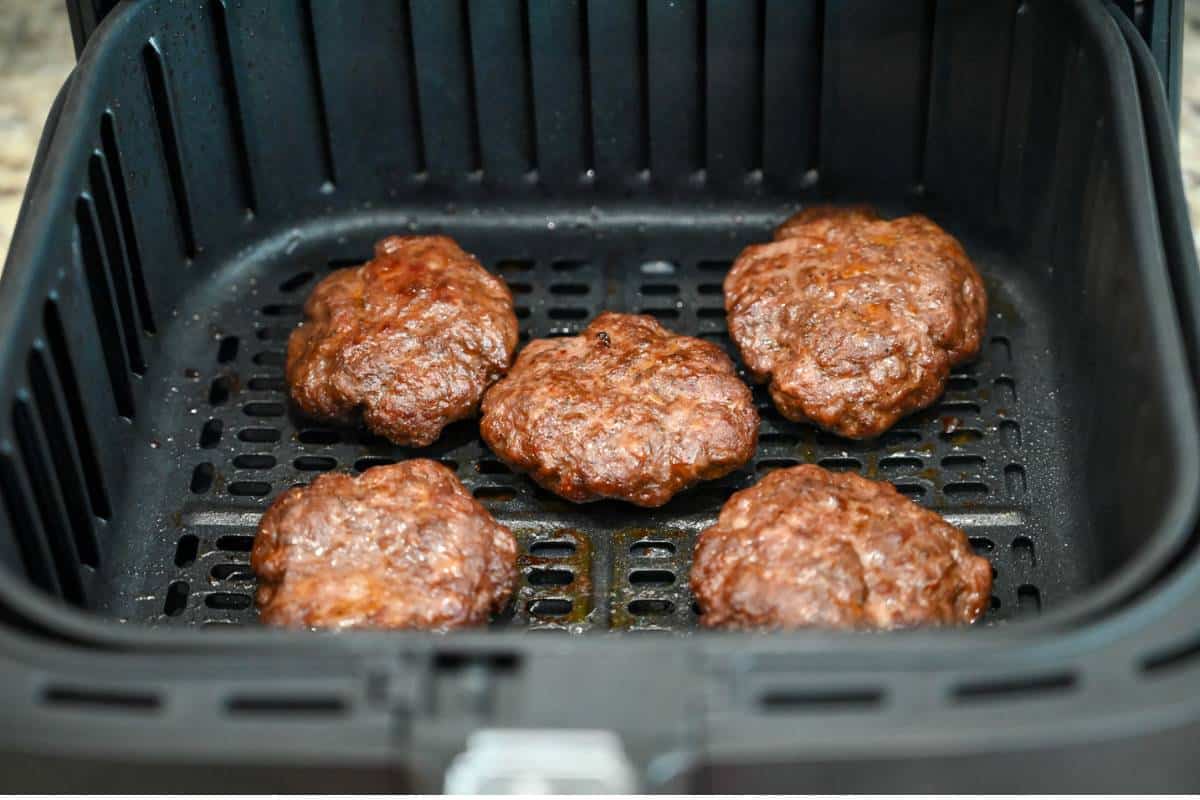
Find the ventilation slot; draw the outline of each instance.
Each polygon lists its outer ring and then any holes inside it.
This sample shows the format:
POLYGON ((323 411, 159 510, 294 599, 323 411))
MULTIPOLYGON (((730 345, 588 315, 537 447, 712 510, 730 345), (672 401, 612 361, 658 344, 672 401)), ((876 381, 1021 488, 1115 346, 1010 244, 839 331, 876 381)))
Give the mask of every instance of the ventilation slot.
POLYGON ((281 378, 256 377, 249 380, 247 386, 252 391, 282 393, 287 391, 287 385, 285 380, 281 378))
POLYGON ((294 697, 278 697, 249 696, 231 698, 226 705, 227 711, 233 716, 321 716, 340 715, 346 713, 348 707, 345 701, 340 698, 330 696, 294 697))
POLYGON ((543 598, 534 600, 529 605, 529 613, 535 616, 547 617, 566 616, 573 610, 573 603, 570 599, 560 598, 543 598))
POLYGON ((209 399, 209 405, 216 406, 222 405, 228 401, 232 393, 236 388, 236 382, 232 376, 225 375, 214 379, 210 386, 209 399))
POLYGON ((515 499, 516 495, 516 490, 507 487, 491 486, 483 486, 475 489, 473 493, 476 498, 487 504, 504 503, 515 499))
POLYGON ((314 273, 310 271, 306 271, 298 274, 290 278, 280 285, 279 290, 284 293, 291 293, 303 287, 314 277, 314 273))
POLYGON ((239 469, 258 470, 267 470, 273 468, 277 463, 274 456, 263 454, 243 454, 234 458, 234 466, 239 469))
POLYGON ((302 444, 317 445, 333 445, 339 443, 341 439, 339 432, 333 430, 315 429, 310 429, 299 432, 298 439, 302 444))
POLYGON ((51 594, 59 594, 58 582, 53 573, 44 530, 32 511, 28 494, 22 487, 22 483, 11 459, 6 456, 0 456, 0 488, 12 531, 20 551, 26 574, 34 584, 51 594))
POLYGON ((481 474, 501 474, 505 475, 512 473, 508 466, 497 460, 491 459, 483 459, 476 462, 475 467, 476 471, 481 474))
POLYGON ((923 460, 913 457, 885 457, 879 461, 879 469, 884 476, 894 476, 914 473, 923 468, 923 460))
POLYGON ((69 687, 50 687, 43 694, 43 702, 48 705, 61 707, 113 711, 152 711, 160 707, 159 697, 149 694, 111 690, 85 689, 69 687))
POLYGON ((153 334, 156 330, 152 306, 147 289, 141 262, 140 251, 133 222, 133 216, 126 189, 125 176, 116 137, 113 113, 109 110, 101 117, 101 141, 105 160, 108 166, 114 202, 120 219, 124 245, 131 279, 143 328, 148 333, 153 334))
POLYGON ((252 603, 252 599, 249 595, 233 593, 220 592, 209 594, 205 596, 204 601, 205 606, 209 608, 221 610, 243 610, 249 608, 252 603))
POLYGON ((628 611, 635 616, 659 616, 668 615, 674 612, 675 607, 674 603, 669 600, 661 599, 649 599, 643 598, 632 601, 628 605, 628 611))
MULTIPOLYGON (((62 498, 58 494, 57 487, 48 463, 48 447, 25 402, 19 402, 14 405, 13 422, 23 460, 28 471, 29 479, 42 524, 41 530, 55 534, 74 528, 69 522, 62 498)), ((46 537, 64 599, 76 605, 84 605, 84 593, 79 567, 79 559, 72 542, 62 535, 51 535, 46 537)))
POLYGON ((1049 693, 1064 692, 1073 688, 1076 684, 1075 676, 1069 672, 1050 675, 1010 679, 991 682, 980 682, 963 684, 954 690, 954 698, 960 702, 971 702, 995 699, 1013 699, 1022 695, 1043 695, 1049 693))
POLYGON ((1024 468, 1019 465, 1007 465, 1004 470, 1006 487, 1008 493, 1010 497, 1017 498, 1023 497, 1026 492, 1026 477, 1024 468))
POLYGON ((973 469, 979 469, 983 467, 986 461, 983 457, 972 455, 953 455, 944 457, 941 462, 943 468, 960 470, 973 469))
POLYGON ((193 471, 192 477, 190 483, 190 492, 197 494, 203 494, 209 491, 214 483, 215 473, 215 467, 210 463, 206 462, 196 466, 193 471))
POLYGON ((241 105, 238 91, 230 37, 228 31, 227 12, 225 0, 214 0, 211 5, 213 18, 214 36, 220 63, 220 81, 224 95, 224 105, 228 109, 232 143, 236 161, 243 206, 252 214, 257 210, 257 203, 241 105))
POLYGON ((111 509, 103 471, 99 462, 97 450, 82 402, 82 396, 67 344, 65 332, 56 306, 53 301, 47 301, 44 308, 44 320, 47 341, 62 395, 65 400, 75 442, 75 449, 79 456, 93 511, 99 517, 106 519, 111 518, 111 509))
POLYGON ((1035 586, 1026 584, 1019 587, 1017 591, 1017 602, 1018 616, 1026 617, 1035 616, 1041 613, 1042 605, 1042 601, 1039 589, 1035 586))
POLYGON ((169 585, 166 595, 163 612, 168 617, 180 615, 186 608, 189 591, 189 586, 186 582, 180 581, 176 581, 169 585))
POLYGON ((1167 673, 1186 666, 1200 655, 1200 640, 1180 644, 1154 653, 1144 659, 1142 663, 1142 670, 1150 674, 1159 673, 1167 673))
POLYGON ((862 464, 858 459, 850 457, 835 457, 831 458, 824 458, 819 461, 819 466, 832 471, 857 471, 862 468, 862 464))
POLYGON ((250 535, 234 534, 230 534, 219 537, 216 542, 217 549, 229 552, 250 552, 253 546, 254 536, 250 535))
POLYGON ((121 349, 121 335, 100 247, 96 225, 89 202, 82 197, 77 200, 76 212, 83 267, 98 328, 98 342, 102 349, 113 390, 115 403, 119 414, 130 419, 134 417, 133 389, 121 349))
POLYGON ((141 348, 140 333, 130 293, 130 284, 127 271, 127 258, 113 206, 108 173, 100 155, 94 154, 89 161, 89 175, 91 192, 103 240, 106 267, 112 292, 116 299, 128 359, 132 369, 139 374, 144 373, 146 366, 141 348))
POLYGON ((209 419, 203 426, 199 439, 199 447, 206 449, 215 448, 222 438, 224 423, 218 419, 209 419))
POLYGON ((286 354, 279 351, 262 351, 254 355, 252 359, 253 363, 260 366, 283 366, 286 361, 286 354))
POLYGON ((629 575, 629 582, 636 587, 646 586, 651 587, 663 587, 673 585, 676 579, 675 574, 669 570, 655 569, 640 569, 632 571, 629 575))
POLYGON ((959 501, 965 501, 976 500, 986 496, 989 492, 987 485, 981 482, 954 482, 945 485, 942 491, 948 500, 959 501))
POLYGON ((881 705, 884 698, 883 691, 875 689, 855 690, 771 690, 760 696, 760 707, 769 712, 788 713, 846 711, 865 711, 873 709, 881 705))
POLYGON ((218 363, 226 364, 235 360, 239 349, 239 338, 236 336, 228 336, 222 338, 219 345, 217 359, 218 363))
POLYGON ((576 546, 573 542, 567 541, 539 541, 531 544, 529 548, 530 554, 541 558, 565 558, 574 554, 576 550, 576 546))
POLYGON ((198 555, 199 543, 198 537, 194 534, 185 534, 179 540, 177 544, 174 562, 177 567, 182 568, 189 566, 194 563, 198 555))
POLYGON ((310 66, 310 78, 316 113, 315 125, 321 141, 323 162, 323 171, 330 189, 337 183, 334 162, 332 144, 320 71, 316 34, 312 10, 312 0, 303 0, 303 33, 305 54, 310 66))
POLYGON ((574 575, 570 570, 554 568, 536 568, 529 571, 527 578, 529 584, 533 586, 565 586, 571 584, 574 580, 574 575))
POLYGON ((910 431, 898 431, 894 430, 885 434, 881 440, 882 445, 886 447, 904 447, 911 445, 919 444, 923 437, 918 433, 910 431))
POLYGON ((421 107, 417 74, 417 65, 412 18, 411 2, 403 2, 404 24, 407 35, 405 39, 405 73, 408 77, 408 90, 412 106, 411 112, 412 126, 410 132, 417 161, 416 170, 421 175, 427 174, 427 166, 421 107))
POLYGON ((248 428, 240 431, 238 435, 239 440, 252 443, 271 443, 278 442, 281 437, 280 431, 272 428, 248 428))
POLYGON ((1014 379, 1007 377, 1002 377, 994 379, 995 395, 995 401, 1010 406, 1016 403, 1016 385, 1014 379))
POLYGON ((254 573, 250 566, 246 564, 226 563, 216 565, 209 571, 212 578, 219 581, 242 582, 252 581, 255 577, 254 573))
POLYGON ((757 462, 756 467, 756 471, 760 473, 765 473, 780 469, 796 466, 801 463, 799 459, 791 458, 773 458, 769 459, 762 459, 757 462))
POLYGON ((260 497, 265 496, 270 493, 271 487, 269 483, 258 481, 237 481, 229 484, 228 489, 229 493, 235 496, 256 497, 260 497))
POLYGON ((156 41, 152 38, 143 48, 143 60, 169 180, 177 211, 177 217, 185 254, 190 260, 196 256, 197 248, 190 204, 185 181, 180 147, 168 83, 168 74, 156 41))
POLYGON ((269 304, 260 309, 265 316, 271 316, 275 317, 284 316, 298 316, 302 314, 302 306, 294 304, 269 304))
POLYGON ((285 413, 286 409, 282 404, 276 403, 248 403, 243 407, 243 411, 247 416, 256 417, 282 417, 285 413))
POLYGON ((641 540, 630 545, 630 554, 635 557, 640 558, 669 558, 675 554, 676 548, 674 544, 668 541, 648 540, 641 540))
POLYGON ((99 565, 99 551, 94 523, 85 487, 85 481, 78 466, 77 451, 67 439, 67 429, 57 394, 54 390, 41 351, 34 350, 29 357, 29 375, 38 417, 50 448, 48 452, 55 455, 50 460, 54 466, 67 515, 71 522, 71 528, 80 562, 93 568, 99 565))
POLYGON ((306 471, 326 471, 335 469, 337 466, 337 461, 333 458, 318 456, 303 456, 295 459, 293 465, 297 470, 306 471))
POLYGON ((641 114, 639 144, 640 148, 639 163, 644 171, 648 172, 651 166, 650 123, 650 90, 647 0, 638 0, 638 43, 637 48, 639 75, 638 88, 641 114))

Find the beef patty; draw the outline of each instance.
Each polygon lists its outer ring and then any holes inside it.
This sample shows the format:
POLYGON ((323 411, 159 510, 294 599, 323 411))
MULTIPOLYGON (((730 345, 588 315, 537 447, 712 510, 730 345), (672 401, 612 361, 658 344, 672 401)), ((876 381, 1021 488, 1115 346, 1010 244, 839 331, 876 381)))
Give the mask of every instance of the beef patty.
POLYGON ((482 404, 481 436, 502 460, 550 490, 576 503, 612 497, 649 507, 661 506, 679 491, 700 480, 720 477, 742 466, 753 456, 757 441, 758 418, 749 389, 737 376, 732 362, 717 345, 673 333, 648 316, 604 312, 576 337, 535 340, 523 349, 508 376, 489 389, 482 404))
POLYGON ((901 417, 930 405, 943 393, 950 369, 977 356, 986 324, 987 300, 981 277, 957 240, 921 214, 883 221, 868 207, 806 209, 780 225, 774 242, 746 247, 723 282, 729 332, 756 381, 770 381, 769 390, 779 412, 791 420, 812 422, 836 434, 855 439, 877 437, 901 417))
POLYGON ((510 530, 496 522, 447 468, 431 460, 417 459, 370 469, 358 476, 330 473, 319 476, 309 486, 293 488, 282 494, 262 516, 250 560, 259 581, 257 600, 263 622, 296 627, 411 629, 443 630, 483 623, 509 599, 516 575, 516 542, 510 530))
POLYGON ((286 371, 293 399, 302 412, 317 418, 348 422, 359 412, 368 429, 400 445, 425 446, 435 441, 447 423, 474 415, 484 390, 507 370, 518 342, 518 325, 508 288, 449 238, 441 236, 391 237, 377 243, 374 259, 359 267, 340 270, 319 283, 305 304, 305 321, 290 335, 286 371))
POLYGON ((691 570, 691 587, 702 609, 701 621, 705 626, 735 629, 823 627, 884 629, 927 624, 971 623, 978 619, 989 603, 992 569, 986 560, 973 554, 966 536, 935 513, 910 501, 888 483, 869 480, 853 473, 833 473, 810 464, 774 471, 752 487, 734 494, 722 509, 716 524, 700 533, 691 570))

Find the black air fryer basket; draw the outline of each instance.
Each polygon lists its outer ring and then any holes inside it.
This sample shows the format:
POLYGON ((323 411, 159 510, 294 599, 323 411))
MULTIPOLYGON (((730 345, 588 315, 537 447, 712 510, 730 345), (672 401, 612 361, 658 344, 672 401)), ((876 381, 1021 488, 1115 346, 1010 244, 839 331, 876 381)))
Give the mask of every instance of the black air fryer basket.
POLYGON ((1194 789, 1200 776, 1187 747, 1200 714, 1192 637, 1200 634, 1200 568, 1191 550, 1200 486, 1195 385, 1200 294, 1163 80, 1178 86, 1178 39, 1168 3, 1130 3, 1136 26, 1118 8, 1084 0, 439 0, 125 2, 75 5, 80 62, 51 113, 0 289, 0 564, 1 787, 74 789, 501 789, 527 779, 565 790, 1194 789), (889 214, 923 211, 959 237, 984 274, 992 306, 983 356, 953 374, 944 398, 874 442, 849 442, 782 419, 759 389, 760 449, 747 469, 683 493, 661 509, 563 502, 509 471, 480 442, 476 422, 457 423, 422 451, 303 418, 288 404, 282 352, 308 290, 332 269, 361 262, 389 232, 451 234, 513 288, 523 339, 574 334, 602 309, 638 311, 730 349, 720 284, 732 258, 796 209, 815 202, 872 202, 889 214), (996 570, 991 609, 975 628, 864 635, 823 632, 742 636, 698 631, 687 579, 693 541, 730 495, 773 468, 808 462, 886 480, 963 528, 996 570), (412 633, 299 634, 257 625, 248 555, 259 515, 280 492, 327 470, 357 470, 421 454, 441 460, 519 537, 521 582, 512 606, 486 630, 441 636, 412 633))

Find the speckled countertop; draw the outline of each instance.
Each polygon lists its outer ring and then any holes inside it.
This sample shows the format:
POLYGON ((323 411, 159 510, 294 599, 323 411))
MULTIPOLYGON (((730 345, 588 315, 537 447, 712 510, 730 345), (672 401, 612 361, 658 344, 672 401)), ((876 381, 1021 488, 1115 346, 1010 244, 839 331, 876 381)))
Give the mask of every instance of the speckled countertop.
MULTIPOLYGON (((74 62, 73 48, 63 2, 59 0, 0 0, 0 179, 0 266, 7 251, 30 165, 50 104, 74 62)), ((1184 97, 1182 105, 1180 147, 1193 229, 1200 232, 1200 0, 1187 0, 1184 60, 1184 97)))
POLYGON ((59 0, 0 0, 0 148, 0 265, 6 255, 30 167, 50 105, 74 63, 74 53, 64 3, 59 0))

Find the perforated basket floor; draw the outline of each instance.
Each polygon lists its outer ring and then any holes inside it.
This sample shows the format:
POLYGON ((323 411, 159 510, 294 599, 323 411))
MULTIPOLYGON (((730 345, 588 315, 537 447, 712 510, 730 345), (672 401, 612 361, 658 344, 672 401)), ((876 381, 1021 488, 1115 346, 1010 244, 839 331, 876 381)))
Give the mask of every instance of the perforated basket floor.
MULTIPOLYGON (((146 520, 146 528, 119 541, 102 607, 124 620, 169 625, 254 623, 254 579, 247 562, 258 517, 278 493, 327 469, 358 470, 420 454, 445 462, 498 518, 512 527, 521 541, 521 585, 512 607, 494 625, 556 630, 689 630, 697 617, 686 585, 693 542, 730 494, 771 469, 806 462, 892 481, 911 498, 948 516, 995 566, 995 583, 988 624, 1037 613, 1084 585, 1088 573, 1087 550, 1054 523, 1064 462, 1058 446, 1047 319, 1025 271, 993 252, 967 244, 988 281, 992 307, 984 350, 979 361, 955 371, 943 400, 872 443, 846 441, 779 417, 761 386, 755 391, 762 417, 759 451, 745 470, 687 491, 662 508, 648 511, 612 501, 573 506, 512 473, 483 446, 474 420, 451 425, 436 444, 423 450, 400 449, 359 429, 338 429, 303 419, 289 405, 283 373, 285 341, 313 284, 332 269, 361 262, 370 251, 369 237, 360 242, 314 241, 288 255, 227 266, 174 313, 163 344, 171 362, 147 377, 156 415, 143 472, 134 476, 136 512, 124 518, 146 520)), ((734 353, 726 332, 720 281, 731 260, 746 242, 767 237, 765 232, 716 232, 605 238, 602 234, 457 231, 446 228, 509 283, 516 300, 523 338, 574 334, 603 308, 650 313, 674 330, 716 341, 734 353)))

